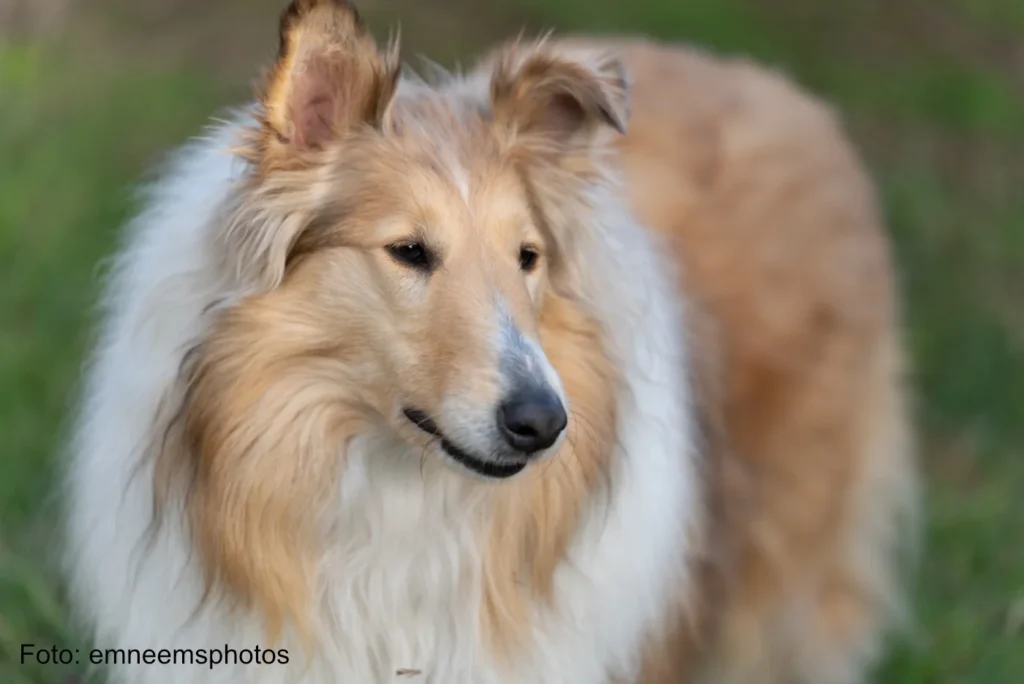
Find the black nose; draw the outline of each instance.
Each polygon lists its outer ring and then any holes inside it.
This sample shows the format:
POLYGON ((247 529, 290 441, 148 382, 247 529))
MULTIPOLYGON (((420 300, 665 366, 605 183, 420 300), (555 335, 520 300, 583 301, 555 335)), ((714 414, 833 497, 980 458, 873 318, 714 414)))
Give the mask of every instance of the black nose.
POLYGON ((567 417, 561 401, 550 389, 531 388, 514 392, 499 408, 497 418, 499 427, 505 440, 510 446, 518 451, 531 454, 549 447, 557 440, 567 423, 567 417))

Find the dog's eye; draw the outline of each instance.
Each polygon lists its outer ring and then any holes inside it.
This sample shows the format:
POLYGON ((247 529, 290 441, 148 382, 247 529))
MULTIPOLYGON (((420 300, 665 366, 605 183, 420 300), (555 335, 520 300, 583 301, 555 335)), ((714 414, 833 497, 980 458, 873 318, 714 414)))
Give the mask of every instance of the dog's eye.
POLYGON ((393 259, 404 265, 424 271, 430 271, 433 265, 433 259, 431 254, 427 248, 420 243, 414 242, 406 242, 402 243, 398 243, 388 246, 387 250, 393 259))
POLYGON ((523 271, 529 273, 535 269, 540 254, 532 247, 525 246, 521 248, 519 256, 520 266, 523 271))

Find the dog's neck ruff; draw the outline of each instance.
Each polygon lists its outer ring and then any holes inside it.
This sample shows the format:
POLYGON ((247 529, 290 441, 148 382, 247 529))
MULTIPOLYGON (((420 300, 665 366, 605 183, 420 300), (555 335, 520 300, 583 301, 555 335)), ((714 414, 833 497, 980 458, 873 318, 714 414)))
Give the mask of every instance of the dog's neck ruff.
MULTIPOLYGON (((372 682, 394 681, 398 670, 419 671, 415 681, 431 684, 562 683, 598 684, 635 670, 644 640, 685 588, 692 534, 700 518, 693 428, 686 384, 686 350, 675 279, 650 236, 637 222, 611 187, 592 197, 597 222, 579 234, 580 277, 586 308, 607 330, 606 344, 622 371, 626 384, 619 403, 618 450, 612 459, 610 497, 585 517, 555 577, 553 606, 539 608, 532 627, 533 642, 509 665, 492 657, 480 627, 482 584, 479 518, 487 515, 487 489, 431 457, 423 461, 392 435, 364 432, 350 442, 335 512, 325 522, 329 542, 320 559, 315 639, 320 647, 309 663, 289 636, 278 646, 290 649, 290 664, 197 666, 158 664, 114 667, 112 681, 145 684, 372 682)), ((147 543, 153 496, 152 466, 143 448, 164 426, 152 422, 189 346, 204 335, 209 304, 236 296, 209 251, 223 205, 239 181, 243 164, 226 154, 242 124, 228 124, 183 152, 153 192, 148 208, 134 223, 107 292, 108 318, 90 376, 69 478, 69 574, 74 602, 102 648, 268 648, 260 618, 215 601, 194 612, 204 590, 178 506, 172 504, 153 544, 147 543)))

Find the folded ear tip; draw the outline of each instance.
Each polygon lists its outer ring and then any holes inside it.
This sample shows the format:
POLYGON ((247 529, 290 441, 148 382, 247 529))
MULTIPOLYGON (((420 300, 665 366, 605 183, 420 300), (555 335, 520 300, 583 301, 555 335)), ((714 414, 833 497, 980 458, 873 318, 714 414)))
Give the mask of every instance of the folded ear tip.
POLYGON ((601 113, 602 117, 606 123, 618 133, 623 136, 627 135, 628 131, 628 125, 626 121, 626 114, 620 115, 607 107, 601 107, 601 113))
POLYGON ((347 0, 291 0, 280 16, 280 48, 282 56, 286 51, 288 43, 288 35, 298 22, 318 8, 323 7, 336 11, 348 16, 354 28, 359 31, 365 30, 365 25, 355 5, 347 0))
POLYGON ((609 105, 603 113, 606 117, 607 123, 620 134, 626 135, 630 116, 630 105, 631 77, 629 69, 623 58, 615 52, 610 51, 602 54, 597 63, 596 69, 608 86, 606 90, 609 105))
POLYGON ((629 114, 629 73, 625 63, 617 53, 574 49, 572 45, 561 45, 547 37, 542 41, 524 45, 521 40, 507 44, 483 64, 490 65, 492 106, 510 111, 512 119, 527 128, 538 125, 549 133, 563 136, 572 135, 587 127, 587 120, 606 126, 623 136, 627 134, 629 114))
POLYGON ((328 2, 334 5, 335 7, 348 13, 357 27, 362 28, 364 25, 362 18, 355 4, 346 0, 320 0, 321 3, 328 2))
POLYGON ((358 17, 358 11, 355 5, 348 0, 291 0, 284 13, 296 16, 303 14, 321 6, 326 6, 344 10, 358 17))

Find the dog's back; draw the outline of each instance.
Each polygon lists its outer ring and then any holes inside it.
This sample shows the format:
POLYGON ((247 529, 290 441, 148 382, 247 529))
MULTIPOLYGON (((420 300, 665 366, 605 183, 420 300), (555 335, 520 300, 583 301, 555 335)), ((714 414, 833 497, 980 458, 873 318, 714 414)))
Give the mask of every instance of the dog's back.
MULTIPOLYGON (((726 61, 691 50, 636 41, 608 42, 624 55, 633 77, 631 127, 621 147, 631 199, 641 220, 668 239, 682 267, 682 290, 694 309, 690 317, 697 348, 696 370, 713 490, 700 623, 704 645, 717 644, 718 675, 728 681, 797 681, 816 684, 856 682, 879 651, 882 629, 900 615, 900 557, 911 551, 915 480, 905 399, 898 305, 889 246, 870 183, 832 113, 781 76, 744 61, 726 61)), ((689 632, 681 625, 674 643, 650 659, 647 683, 675 681, 695 658, 677 642, 689 632)))

